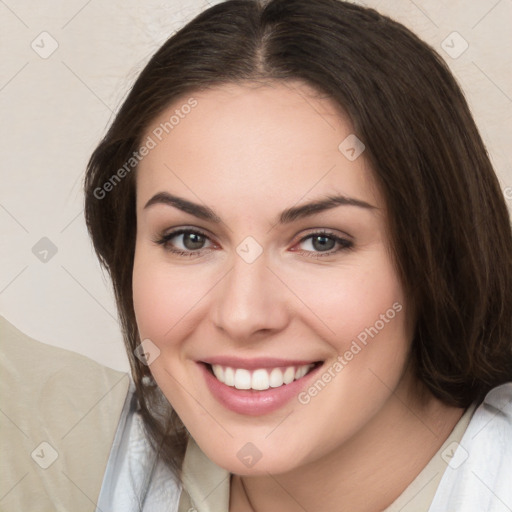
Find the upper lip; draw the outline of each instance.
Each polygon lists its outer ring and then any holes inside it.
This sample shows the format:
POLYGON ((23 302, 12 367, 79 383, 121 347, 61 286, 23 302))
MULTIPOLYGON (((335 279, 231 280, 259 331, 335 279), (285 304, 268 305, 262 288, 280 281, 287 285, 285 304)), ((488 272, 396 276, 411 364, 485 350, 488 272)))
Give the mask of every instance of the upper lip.
POLYGON ((320 360, 310 359, 284 359, 278 358, 262 357, 247 359, 231 356, 215 356, 199 361, 212 365, 218 365, 226 367, 245 369, 250 370, 268 368, 300 366, 317 363, 320 360))

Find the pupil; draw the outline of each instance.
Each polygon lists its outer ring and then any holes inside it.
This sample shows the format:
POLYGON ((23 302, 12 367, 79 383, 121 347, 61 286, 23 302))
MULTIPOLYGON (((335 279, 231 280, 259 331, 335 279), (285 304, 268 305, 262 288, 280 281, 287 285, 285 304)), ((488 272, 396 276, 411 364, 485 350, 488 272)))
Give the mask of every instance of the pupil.
POLYGON ((314 236, 312 243, 315 250, 326 251, 327 249, 327 251, 333 248, 335 243, 334 239, 331 238, 327 236, 316 236, 315 238, 314 236))
POLYGON ((203 237, 204 236, 193 233, 189 233, 185 235, 184 236, 184 240, 183 238, 184 246, 188 249, 193 250, 200 249, 204 242, 203 237))

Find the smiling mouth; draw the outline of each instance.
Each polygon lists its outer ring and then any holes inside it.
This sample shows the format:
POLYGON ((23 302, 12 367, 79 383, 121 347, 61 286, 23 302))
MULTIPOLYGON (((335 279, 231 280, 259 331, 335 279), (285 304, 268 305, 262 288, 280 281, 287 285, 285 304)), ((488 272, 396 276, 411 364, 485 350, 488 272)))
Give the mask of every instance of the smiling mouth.
POLYGON ((251 370, 243 368, 235 368, 218 364, 214 364, 204 363, 211 374, 220 382, 227 386, 235 388, 239 390, 248 390, 263 391, 272 388, 278 388, 284 386, 302 378, 324 363, 321 361, 302 365, 268 368, 262 368, 251 370))

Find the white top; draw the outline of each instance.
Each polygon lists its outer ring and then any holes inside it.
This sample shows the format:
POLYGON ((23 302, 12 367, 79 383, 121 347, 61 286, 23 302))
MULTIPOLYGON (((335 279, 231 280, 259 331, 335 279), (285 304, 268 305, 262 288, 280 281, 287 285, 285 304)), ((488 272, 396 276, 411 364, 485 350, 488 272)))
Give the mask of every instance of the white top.
POLYGON ((492 389, 487 395, 483 402, 476 410, 470 423, 443 476, 429 512, 444 512, 448 511, 467 512, 512 512, 512 381, 492 389))
MULTIPOLYGON (((488 393, 483 401, 476 409, 459 443, 455 441, 438 453, 446 462, 446 467, 428 512, 512 512, 512 381, 495 388, 488 393)), ((125 404, 106 470, 96 512, 178 512, 182 488, 170 469, 157 459, 144 435, 141 416, 136 410, 136 401, 132 384, 125 404)), ((211 463, 205 464, 205 457, 193 441, 187 448, 185 459, 189 463, 184 466, 184 484, 197 512, 228 512, 225 499, 218 500, 218 493, 213 493, 210 499, 205 499, 202 491, 201 479, 216 473, 221 476, 227 472, 211 463), (219 509, 219 501, 224 503, 219 509), (206 465, 210 468, 205 472, 206 465)), ((229 478, 222 484, 229 489, 229 478)), ((226 489, 219 493, 226 494, 226 489)))
POLYGON ((137 401, 133 382, 131 382, 112 447, 104 476, 103 483, 98 500, 96 512, 177 512, 181 491, 181 486, 171 470, 157 457, 148 440, 144 431, 142 417, 137 410, 137 401))

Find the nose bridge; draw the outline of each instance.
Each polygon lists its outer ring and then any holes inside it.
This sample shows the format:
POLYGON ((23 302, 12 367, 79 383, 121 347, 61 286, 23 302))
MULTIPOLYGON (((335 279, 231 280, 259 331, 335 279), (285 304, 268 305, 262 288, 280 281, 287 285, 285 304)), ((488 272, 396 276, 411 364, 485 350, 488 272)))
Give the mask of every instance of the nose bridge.
POLYGON ((253 261, 244 259, 243 255, 235 254, 233 258, 233 264, 218 290, 215 298, 214 317, 214 323, 234 338, 241 340, 246 339, 256 332, 263 330, 275 330, 284 327, 287 321, 287 316, 283 291, 272 272, 267 268, 268 263, 263 253, 253 261))

